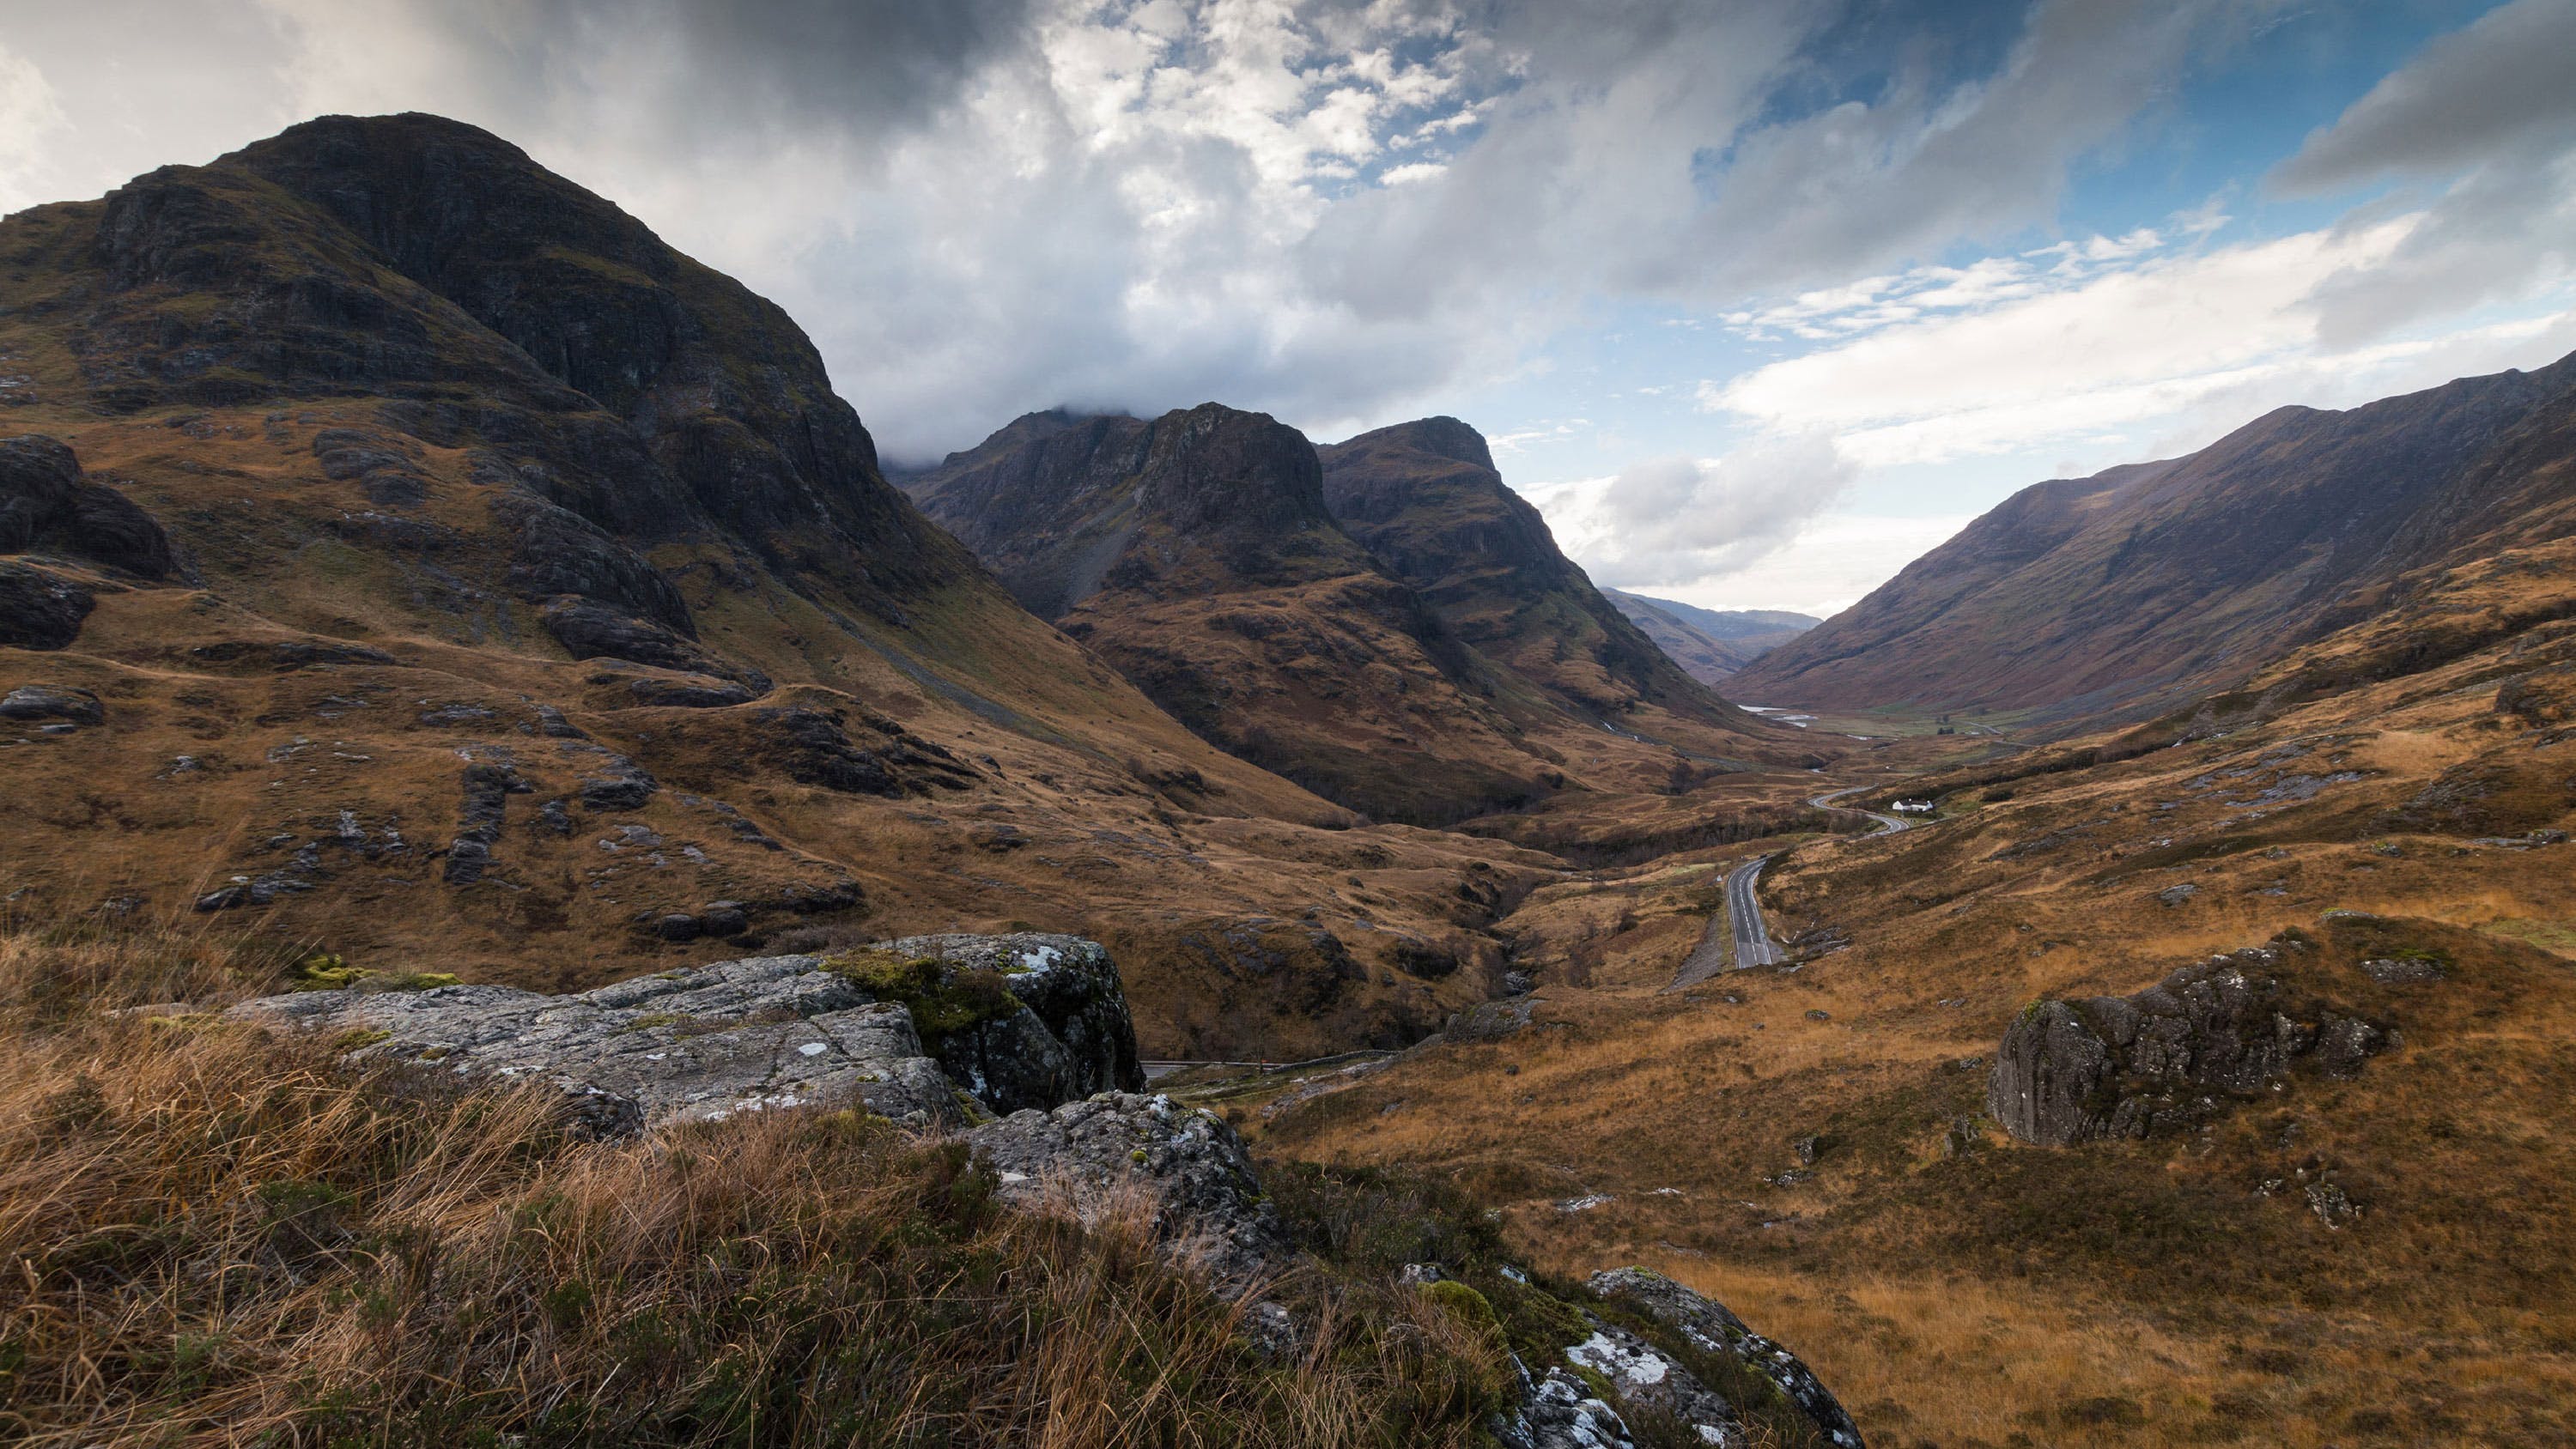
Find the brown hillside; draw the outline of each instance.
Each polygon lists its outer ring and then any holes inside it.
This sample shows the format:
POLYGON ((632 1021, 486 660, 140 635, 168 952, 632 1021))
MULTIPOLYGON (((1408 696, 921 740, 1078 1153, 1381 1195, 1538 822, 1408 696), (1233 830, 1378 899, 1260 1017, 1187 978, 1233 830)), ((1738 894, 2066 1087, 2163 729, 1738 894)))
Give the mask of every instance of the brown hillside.
POLYGON ((2231 682, 2280 654, 2392 602, 2408 572, 2463 561, 2576 530, 2576 357, 2537 371, 2469 379, 2345 412, 2283 408, 2189 457, 2025 489, 1832 621, 1751 665, 1731 687, 1768 702, 1835 709, 1901 703, 1923 709, 2027 711, 2058 725, 2099 717, 2140 717, 2231 682))
POLYGON ((1720 902, 1715 876, 1751 846, 1653 862, 1542 888, 1503 924, 1540 980, 1532 1029, 1433 1049, 1337 1091, 1245 1103, 1270 1148, 1333 1162, 1425 1164, 1455 1172, 1565 1272, 1639 1260, 1762 1310, 1847 1396, 1870 1443, 2552 1444, 2576 1435, 2576 1256, 2558 1225, 2576 1201, 2576 1164, 2560 1119, 2576 1078, 2576 844, 2576 540, 2561 539, 2397 578, 2405 601, 2265 666, 2248 690, 2185 707, 2149 728, 2002 754, 1992 742, 1913 740, 1874 754, 1911 769, 1845 780, 1940 800, 1940 819, 1902 834, 1798 843, 1763 879, 1765 916, 1797 949, 1787 967, 1724 974, 1684 993, 1663 989, 1720 902), (2267 945, 2286 992, 2379 1025, 2387 1047, 2347 1077, 2307 1068, 2145 1137, 2047 1149, 2009 1140, 1986 1115, 1988 1070, 2003 1033, 2033 1000, 2131 994, 2212 953, 2267 945))
POLYGON ((0 348, 12 379, 0 420, 0 776, 0 896, 46 914, 230 912, 351 957, 559 990, 774 942, 1026 923, 1094 935, 1120 948, 1149 1052, 1312 1049, 1413 1036, 1486 989, 1499 951, 1477 928, 1550 862, 1503 846, 1392 829, 1351 832, 1345 812, 1194 737, 1085 649, 1030 616, 880 477, 869 436, 787 316, 493 136, 430 116, 318 120, 203 167, 159 170, 98 201, 40 207, 0 222, 0 348))

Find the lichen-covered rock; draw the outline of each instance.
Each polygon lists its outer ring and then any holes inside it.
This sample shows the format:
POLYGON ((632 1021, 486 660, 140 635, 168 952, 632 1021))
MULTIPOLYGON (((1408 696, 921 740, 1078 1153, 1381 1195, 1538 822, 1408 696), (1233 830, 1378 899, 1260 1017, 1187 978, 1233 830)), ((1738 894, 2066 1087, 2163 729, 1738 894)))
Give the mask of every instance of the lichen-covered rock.
MULTIPOLYGON (((1594 1273, 1587 1286, 1606 1300, 1635 1309, 1675 1332, 1705 1353, 1731 1355, 1775 1386, 1830 1442, 1845 1449, 1861 1449, 1863 1442, 1858 1429, 1835 1397, 1805 1364, 1786 1348, 1756 1333, 1721 1304, 1650 1270, 1631 1267, 1594 1273)), ((1710 1443, 1724 1442, 1702 1433, 1710 1443)))
POLYGON ((1635 1449, 1635 1440, 1616 1409, 1605 1400, 1594 1395, 1584 1381, 1562 1368, 1553 1368, 1529 1386, 1521 1403, 1508 1414, 1498 1417, 1490 1426, 1496 1441, 1507 1449, 1635 1449))
POLYGON ((996 1173, 1003 1198, 1041 1207, 1069 1208, 1087 1223, 1136 1201, 1151 1212, 1157 1236, 1226 1291, 1239 1292, 1280 1271, 1293 1257, 1293 1244, 1259 1184, 1241 1140, 1229 1125, 1204 1111, 1177 1105, 1166 1096, 1108 1092, 1046 1112, 1024 1110, 964 1134, 974 1155, 996 1173))
POLYGON ((2251 1097, 2285 1078, 2296 1064, 2312 1063, 2330 1077, 2349 1077, 2390 1041, 2385 1029, 2329 1004, 2294 999, 2271 972, 2278 954, 2266 948, 2250 948, 2184 968, 2136 996, 2033 1003, 2008 1028, 1991 1069, 1988 1110, 2016 1138, 2052 1146, 2105 1137, 2134 1137, 2207 1119, 2227 1100, 2251 1097))
MULTIPOLYGON (((235 1009, 240 1017, 327 1030, 352 1042, 353 1056, 434 1064, 461 1075, 550 1081, 583 1098, 628 1105, 609 1119, 629 1125, 801 1105, 858 1105, 903 1123, 954 1126, 990 1112, 1053 1108, 1105 1088, 1141 1084, 1131 1020, 1115 965, 1099 945, 1072 936, 922 936, 875 949, 884 957, 991 975, 1003 1013, 931 1042, 935 1027, 915 1021, 925 1002, 890 990, 839 958, 799 955, 747 959, 641 977, 575 995, 553 996, 496 986, 446 986, 424 991, 311 991, 261 999, 235 1009)), ((741 903, 722 900, 682 920, 698 935, 712 922, 741 923, 741 903)), ((486 793, 497 810, 507 784, 496 775, 486 793)))
POLYGON ((1131 1016, 1117 969, 1104 948, 1093 942, 1066 935, 1019 933, 996 936, 945 934, 899 939, 872 949, 897 957, 927 957, 946 963, 950 973, 977 972, 994 975, 1023 1009, 992 1016, 941 1036, 931 1048, 951 1075, 998 1114, 1046 1107, 1108 1091, 1138 1091, 1145 1085, 1131 1016))
POLYGON ((929 1127, 962 1120, 952 1085, 924 1050, 903 1007, 878 1002, 810 955, 738 961, 638 978, 572 996, 552 996, 494 985, 451 985, 423 991, 312 991, 255 1000, 233 1009, 236 1017, 314 1028, 351 1042, 355 1058, 421 1063, 470 1077, 548 1081, 572 1095, 632 1104, 631 1122, 725 1118, 736 1113, 806 1105, 858 1105, 898 1121, 929 1127))
POLYGON ((1565 1349, 1567 1359, 1580 1368, 1591 1370, 1611 1385, 1613 1401, 1624 1419, 1649 1417, 1683 1426, 1704 1444, 1740 1449, 1748 1443, 1737 1408, 1698 1379, 1677 1360, 1628 1330, 1596 1322, 1591 1336, 1565 1349))

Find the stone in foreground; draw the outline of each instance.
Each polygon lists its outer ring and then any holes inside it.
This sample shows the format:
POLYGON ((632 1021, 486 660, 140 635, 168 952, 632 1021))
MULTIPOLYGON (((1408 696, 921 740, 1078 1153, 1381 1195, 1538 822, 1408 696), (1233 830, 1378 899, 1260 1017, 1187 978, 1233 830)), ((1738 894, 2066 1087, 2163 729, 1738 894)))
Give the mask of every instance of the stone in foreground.
POLYGON ((453 985, 422 991, 309 991, 245 1002, 233 1015, 333 1032, 362 1059, 418 1063, 467 1077, 547 1081, 581 1100, 594 1127, 616 1133, 663 1120, 720 1120, 736 1114, 813 1104, 852 1105, 913 1126, 956 1126, 992 1108, 974 1092, 995 1079, 1007 1083, 1005 1110, 1035 1093, 1046 1107, 1105 1085, 1136 1085, 1135 1046, 1117 973, 1097 944, 1070 937, 1031 934, 1000 937, 938 936, 885 943, 883 955, 973 972, 1012 962, 1004 1010, 926 1044, 908 1005, 881 996, 822 956, 753 958, 635 978, 576 995, 553 996, 501 986, 453 985), (941 1062, 947 1052, 968 1052, 978 1069, 957 1081, 941 1062))
POLYGON ((1294 1257, 1293 1248, 1234 1129, 1206 1112, 1177 1105, 1165 1096, 1110 1091, 1045 1112, 1027 1109, 964 1134, 974 1154, 997 1174, 1003 1198, 1038 1207, 1063 1206, 1088 1223, 1131 1202, 1152 1213, 1156 1232, 1180 1256, 1199 1265, 1221 1288, 1238 1291, 1276 1273, 1294 1257))

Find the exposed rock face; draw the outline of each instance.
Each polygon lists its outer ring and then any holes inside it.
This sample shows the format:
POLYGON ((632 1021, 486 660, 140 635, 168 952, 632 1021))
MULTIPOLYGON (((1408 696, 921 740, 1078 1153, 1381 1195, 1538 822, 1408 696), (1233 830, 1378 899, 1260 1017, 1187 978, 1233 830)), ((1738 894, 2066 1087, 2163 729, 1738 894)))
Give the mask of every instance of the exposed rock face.
POLYGON ((72 555, 151 580, 166 577, 174 568, 168 538, 153 517, 114 488, 86 481, 72 449, 54 438, 33 435, 0 440, 0 554, 43 550, 72 555))
POLYGON ((963 539, 1027 607, 1082 640, 1164 709, 1210 742, 1360 811, 1422 823, 1443 823, 1545 794, 1547 766, 1521 748, 1518 727, 1489 698, 1488 665, 1473 655, 1426 600, 1341 529, 1326 506, 1318 454, 1302 435, 1267 416, 1208 404, 1153 419, 1033 414, 903 484, 924 510, 963 539))
POLYGON ((1739 725, 1742 719, 1667 656, 1559 550, 1541 514, 1503 482, 1482 435, 1456 418, 1437 417, 1380 429, 1319 450, 1326 501, 1337 523, 1425 598, 1459 639, 1590 719, 1623 716, 1642 703, 1654 703, 1701 724, 1739 725))
POLYGON ((1099 944, 1067 936, 1023 933, 997 936, 946 934, 906 938, 884 944, 883 951, 937 957, 953 971, 981 971, 1003 976, 1023 1011, 949 1036, 938 1053, 951 1074, 995 1111, 1005 1113, 1081 1099, 1103 1092, 1140 1090, 1145 1083, 1128 1006, 1115 963, 1099 944))
POLYGON ((2350 1077, 2391 1042, 2387 1029, 2325 1003, 2294 999, 2272 973, 2279 956, 2268 948, 2250 948, 2178 970, 2157 986, 2130 997, 2038 1002, 2021 1012, 2003 1038, 1989 1078, 1988 1110, 2010 1133, 2025 1140, 2055 1147, 2097 1138, 2140 1137, 2204 1120, 2230 1101, 2253 1097, 2308 1064, 2331 1077, 2350 1077))
POLYGON ((1730 1354, 1771 1382, 1834 1444, 1857 1449, 1863 1444, 1858 1429, 1835 1397, 1792 1352, 1755 1333, 1723 1305, 1656 1273, 1640 1268, 1626 1268, 1595 1273, 1587 1285, 1602 1297, 1635 1309, 1682 1335, 1703 1352, 1730 1354))
MULTIPOLYGON (((1635 1441, 1614 1405, 1594 1394, 1581 1378, 1562 1368, 1550 1367, 1544 1376, 1528 1386, 1524 1400, 1513 1412, 1492 1424, 1495 1439, 1507 1449, 1634 1449, 1635 1441)), ((1707 1442, 1725 1444, 1722 1439, 1707 1442)))
MULTIPOLYGON (((433 1064, 462 1076, 543 1079, 582 1099, 590 1116, 606 1130, 626 1130, 661 1119, 721 1119, 737 1112, 856 1100, 878 1114, 917 1125, 957 1125, 967 1116, 958 1094, 975 1086, 946 1074, 903 1003, 884 999, 814 955, 749 959, 637 978, 569 997, 492 986, 456 985, 421 991, 316 991, 264 998, 233 1009, 238 1016, 343 1033, 361 1058, 433 1064)), ((1064 1093, 1042 1103, 1051 1107, 1098 1084, 1127 1085, 1136 1077, 1134 1040, 1116 971, 1097 945, 1067 937, 946 937, 897 942, 904 952, 988 964, 1001 959, 1040 963, 1022 972, 1074 1040, 1054 1036, 1046 1018, 1026 1006, 976 1045, 979 1059, 1044 1065, 989 1073, 1012 1107, 1054 1085, 1064 1093)))
POLYGON ((1176 1105, 1167 1097, 1113 1091, 1045 1111, 1023 1110, 964 1135, 976 1155, 998 1174, 1004 1197, 1032 1204, 1069 1206, 1086 1221, 1118 1209, 1126 1195, 1138 1195, 1150 1206, 1158 1233, 1184 1258, 1201 1266, 1216 1283, 1235 1292, 1279 1271, 1294 1256, 1290 1240, 1270 1204, 1233 1129, 1206 1112, 1176 1105))

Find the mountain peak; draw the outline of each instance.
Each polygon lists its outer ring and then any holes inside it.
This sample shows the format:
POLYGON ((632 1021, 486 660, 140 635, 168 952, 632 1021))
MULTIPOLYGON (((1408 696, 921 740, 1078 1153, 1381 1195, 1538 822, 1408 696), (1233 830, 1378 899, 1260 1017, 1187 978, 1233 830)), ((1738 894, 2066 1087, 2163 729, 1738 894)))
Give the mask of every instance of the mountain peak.
POLYGON ((1358 435, 1336 446, 1344 450, 1389 447, 1404 448, 1497 472, 1486 438, 1473 427, 1456 418, 1442 415, 1396 424, 1358 435))

